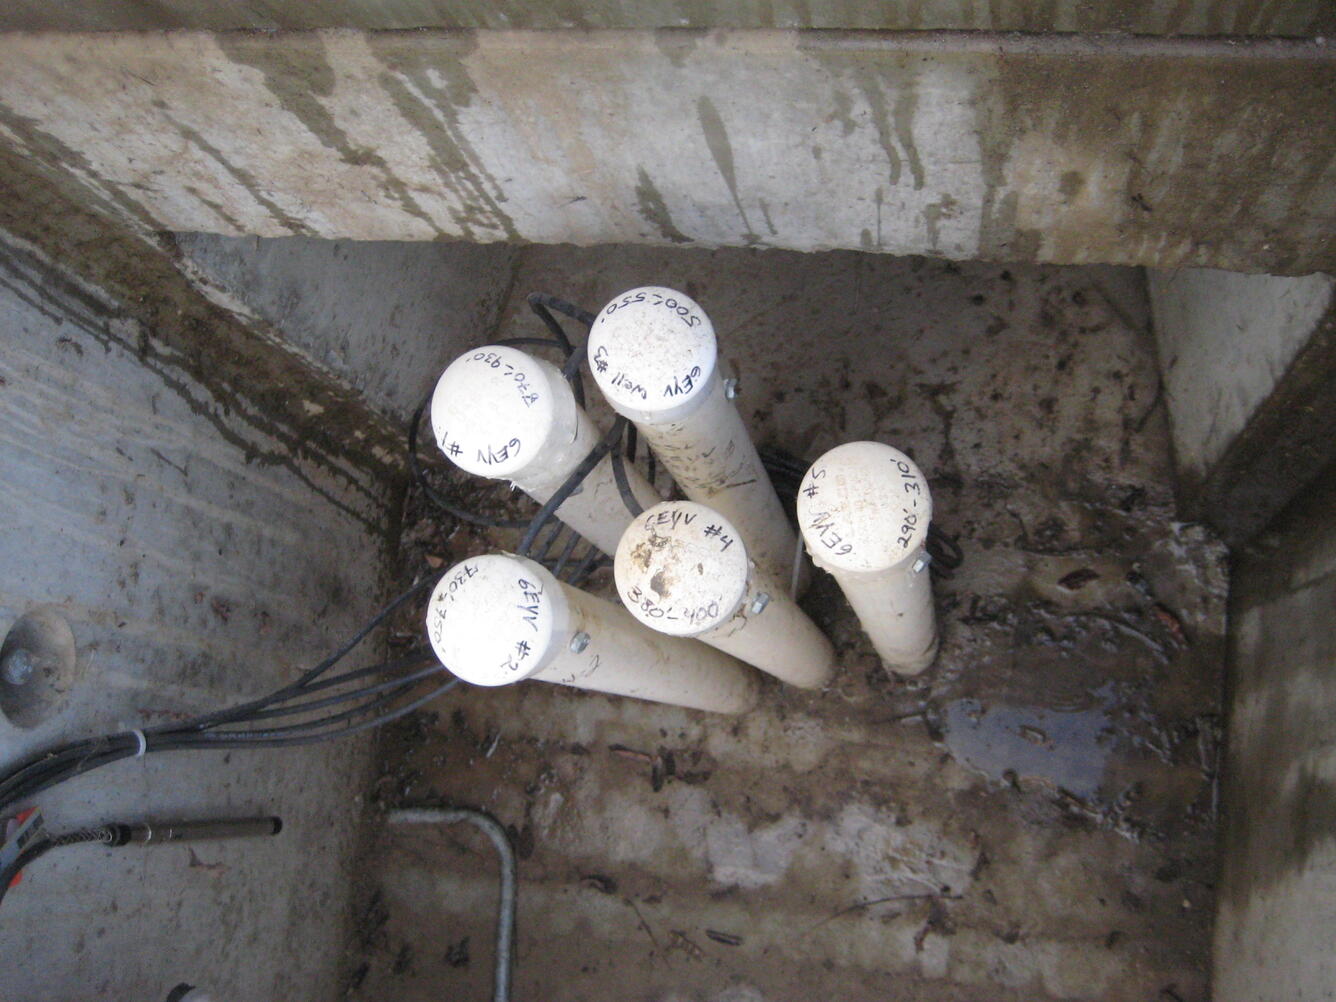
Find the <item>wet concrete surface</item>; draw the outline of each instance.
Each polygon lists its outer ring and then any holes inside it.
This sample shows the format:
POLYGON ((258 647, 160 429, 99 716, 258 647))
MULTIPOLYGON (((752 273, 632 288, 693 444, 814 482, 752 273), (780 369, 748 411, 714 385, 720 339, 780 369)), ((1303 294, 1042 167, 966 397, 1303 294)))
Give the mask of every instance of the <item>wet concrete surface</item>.
MULTIPOLYGON (((962 566, 934 580, 944 644, 935 667, 912 680, 884 672, 832 580, 819 572, 802 604, 837 645, 841 668, 826 691, 808 694, 767 679, 760 708, 743 718, 728 718, 528 683, 506 690, 468 689, 387 736, 375 798, 385 806, 449 803, 484 808, 512 829, 521 859, 516 999, 777 1002, 816 999, 1204 1001, 1208 996, 1226 553, 1204 528, 1174 521, 1168 436, 1139 273, 1126 270, 963 264, 840 253, 708 252, 624 248, 533 248, 522 254, 502 336, 538 334, 522 296, 540 289, 595 307, 637 283, 684 288, 712 314, 724 358, 742 378, 740 405, 757 439, 810 460, 840 441, 874 437, 911 453, 933 484, 937 524, 964 551, 962 566)), ((470 831, 384 830, 369 850, 350 998, 487 998, 496 874, 490 848, 470 831)), ((402 553, 409 572, 505 543, 441 520, 410 498, 402 553)))

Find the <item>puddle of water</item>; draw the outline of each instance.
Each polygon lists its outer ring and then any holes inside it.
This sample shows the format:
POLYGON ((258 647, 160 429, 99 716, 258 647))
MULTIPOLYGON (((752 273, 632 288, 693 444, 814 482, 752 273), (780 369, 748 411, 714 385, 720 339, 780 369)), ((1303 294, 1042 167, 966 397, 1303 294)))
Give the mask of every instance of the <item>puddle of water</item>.
POLYGON ((1106 712, 1115 695, 1112 682, 1091 692, 1092 698, 1084 708, 1068 710, 999 704, 986 705, 975 699, 961 699, 948 706, 944 716, 945 743, 956 760, 1002 782, 1009 771, 1022 779, 1040 779, 1087 799, 1099 792, 1108 759, 1113 749, 1113 729, 1106 712))

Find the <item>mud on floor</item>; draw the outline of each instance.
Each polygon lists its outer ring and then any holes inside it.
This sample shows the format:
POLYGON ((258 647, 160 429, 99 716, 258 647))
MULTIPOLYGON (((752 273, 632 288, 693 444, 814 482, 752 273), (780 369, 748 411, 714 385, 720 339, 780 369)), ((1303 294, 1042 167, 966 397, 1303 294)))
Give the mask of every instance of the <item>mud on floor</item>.
MULTIPOLYGON (((820 573, 803 604, 836 643, 842 665, 832 686, 814 695, 768 683, 761 708, 739 720, 528 683, 508 690, 462 690, 387 736, 375 799, 386 806, 452 803, 486 809, 510 827, 521 857, 515 999, 785 1002, 831 997, 859 1000, 1206 1000, 1225 593, 1224 550, 1201 528, 1174 522, 1167 437, 1139 277, 1134 271, 962 265, 861 255, 541 248, 525 252, 501 336, 535 333, 521 297, 538 289, 596 306, 621 289, 650 281, 688 289, 714 317, 723 353, 743 375, 743 406, 758 439, 811 459, 839 441, 875 437, 913 453, 934 486, 937 524, 961 546, 964 564, 935 582, 944 647, 935 668, 917 679, 884 674, 831 580, 820 573)), ((489 998, 496 874, 490 847, 470 831, 393 830, 379 833, 369 856, 349 998, 489 998)), ((499 545, 435 516, 414 497, 405 517, 404 558, 412 571, 499 545)))

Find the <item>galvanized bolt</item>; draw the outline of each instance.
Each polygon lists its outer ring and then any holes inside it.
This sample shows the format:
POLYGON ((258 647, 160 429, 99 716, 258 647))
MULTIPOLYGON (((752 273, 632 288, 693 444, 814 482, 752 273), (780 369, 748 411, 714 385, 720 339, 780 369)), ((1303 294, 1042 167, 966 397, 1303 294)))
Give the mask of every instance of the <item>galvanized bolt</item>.
POLYGON ((31 653, 25 648, 16 648, 4 658, 3 663, 0 667, 0 675, 6 683, 16 686, 24 685, 30 680, 36 668, 36 662, 31 653))
POLYGON ((754 614, 759 614, 767 607, 771 599, 768 593, 760 592, 754 597, 749 610, 754 614))
POLYGON ((930 554, 925 552, 916 559, 911 568, 912 572, 916 574, 920 573, 930 565, 932 559, 930 554))
POLYGON ((730 377, 723 381, 724 392, 726 399, 734 399, 739 395, 740 385, 739 379, 730 377))
POLYGON ((587 632, 579 631, 572 636, 569 647, 570 651, 577 654, 583 652, 588 646, 591 640, 590 636, 587 632))

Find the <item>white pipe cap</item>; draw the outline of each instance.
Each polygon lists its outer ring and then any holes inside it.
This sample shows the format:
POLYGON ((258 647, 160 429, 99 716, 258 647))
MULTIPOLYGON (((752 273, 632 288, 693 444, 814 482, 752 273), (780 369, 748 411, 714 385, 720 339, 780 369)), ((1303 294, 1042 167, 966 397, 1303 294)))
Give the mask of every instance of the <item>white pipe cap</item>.
POLYGON ((716 334, 710 319, 693 299, 672 289, 651 286, 631 290, 606 304, 593 322, 588 342, 588 360, 597 384, 615 410, 633 420, 662 421, 669 412, 680 410, 706 391, 714 375, 717 358, 716 334))
POLYGON ((926 478, 910 458, 895 448, 875 441, 848 442, 827 452, 810 467, 802 481, 797 500, 797 517, 808 550, 817 564, 827 569, 857 572, 878 572, 897 565, 919 551, 925 542, 932 513, 932 503, 926 478))
POLYGON ((712 509, 692 501, 669 501, 654 506, 635 519, 621 538, 615 558, 614 571, 617 590, 628 610, 639 620, 657 631, 676 636, 697 636, 732 619, 746 595, 749 583, 750 563, 744 543, 732 524, 712 509))
POLYGON ((546 570, 531 560, 508 554, 490 554, 464 560, 454 565, 436 585, 429 602, 426 617, 429 640, 438 658, 456 677, 480 686, 501 686, 525 679, 542 669, 565 643, 569 613, 560 583, 546 570))
POLYGON ((431 419, 436 442, 447 457, 468 473, 493 478, 511 477, 531 464, 546 442, 563 406, 574 407, 573 400, 559 399, 561 376, 551 379, 556 367, 506 346, 482 346, 457 358, 439 378, 432 398, 431 419))

